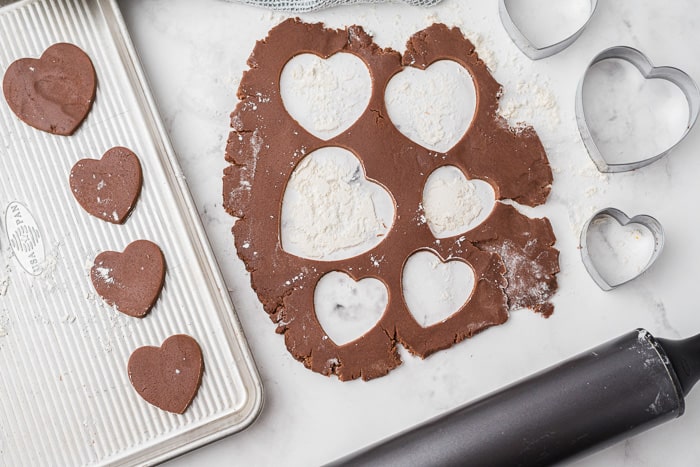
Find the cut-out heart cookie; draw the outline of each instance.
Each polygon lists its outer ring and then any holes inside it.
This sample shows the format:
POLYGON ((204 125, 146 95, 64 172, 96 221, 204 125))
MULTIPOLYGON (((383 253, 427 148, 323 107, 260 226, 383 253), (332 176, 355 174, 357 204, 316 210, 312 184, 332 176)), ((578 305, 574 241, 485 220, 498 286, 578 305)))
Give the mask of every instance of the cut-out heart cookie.
POLYGON ((139 395, 149 403, 163 410, 178 414, 183 414, 193 401, 200 387, 204 366, 201 348, 195 339, 187 335, 179 334, 170 337, 164 341, 161 347, 146 346, 136 349, 131 355, 128 362, 128 373, 131 383, 139 395))
POLYGON ((402 276, 402 288, 404 299, 409 310, 418 324, 425 328, 445 320, 462 308, 472 294, 476 282, 474 272, 464 261, 458 260, 443 261, 440 257, 429 251, 418 251, 410 256, 405 265, 402 276))
POLYGON ((664 232, 660 223, 652 217, 645 215, 640 215, 630 218, 619 209, 607 208, 595 213, 584 226, 581 235, 581 254, 584 265, 593 279, 600 288, 607 291, 633 280, 649 269, 661 253, 664 243, 664 232))
POLYGON ((372 83, 368 69, 361 59, 351 53, 337 53, 325 59, 313 54, 306 53, 295 56, 285 65, 280 78, 280 94, 286 110, 301 126, 314 136, 324 140, 328 140, 346 131, 360 116, 364 111, 372 93, 372 83))
POLYGON ((111 223, 120 224, 124 222, 132 210, 140 193, 142 184, 142 171, 138 157, 129 149, 121 147, 116 147, 107 151, 100 160, 92 159, 83 159, 77 162, 72 168, 69 179, 71 190, 76 199, 86 212, 96 217, 111 223))
POLYGON ((358 338, 374 327, 380 319, 386 308, 388 301, 388 295, 386 287, 379 279, 367 278, 357 281, 345 273, 339 272, 330 272, 321 278, 317 284, 314 296, 314 308, 321 327, 333 341, 336 345, 343 345, 358 338))
POLYGON ((311 153, 298 164, 291 176, 283 199, 281 219, 281 243, 285 250, 298 256, 326 261, 349 258, 370 250, 381 243, 393 222, 395 208, 393 200, 383 187, 366 179, 362 165, 355 155, 343 148, 325 147, 311 153))
POLYGON ((3 93, 11 109, 22 121, 35 128, 49 133, 66 136, 73 134, 87 116, 94 101, 96 89, 96 75, 94 67, 88 55, 75 45, 64 43, 51 45, 43 54, 40 59, 23 58, 12 63, 5 73, 3 81, 3 93))
MULTIPOLYGON (((523 24, 516 24, 511 13, 516 13, 516 8, 523 8, 518 13, 526 12, 531 18, 520 18, 526 20, 540 20, 542 8, 552 9, 558 5, 542 5, 539 9, 536 5, 524 4, 522 0, 499 0, 499 14, 503 25, 515 45, 528 57, 533 60, 538 60, 559 53, 571 45, 576 41, 592 18, 599 0, 589 0, 589 7, 587 19, 571 34, 549 45, 538 44, 540 41, 529 38, 525 32, 531 32, 539 33, 537 29, 527 27, 523 24)), ((570 9, 571 5, 567 1, 565 9, 570 9)), ((537 25, 541 28, 541 20, 537 25)), ((557 21, 562 24, 562 18, 557 21)))
POLYGON ((393 77, 386 86, 385 101, 388 115, 398 130, 408 138, 426 148, 439 152, 447 152, 463 137, 472 122, 476 107, 476 93, 473 81, 467 70, 456 62, 448 60, 439 60, 423 70, 417 68, 407 67, 393 77))
MULTIPOLYGON (((579 83, 576 99, 576 114, 578 127, 583 141, 593 162, 601 172, 619 172, 632 170, 646 166, 662 158, 683 141, 695 124, 700 113, 700 91, 694 80, 684 72, 676 68, 668 67, 655 67, 644 54, 633 48, 620 46, 606 49, 595 57, 588 66, 579 83), (653 154, 642 154, 639 160, 615 160, 614 155, 604 153, 601 142, 592 130, 584 104, 584 90, 595 66, 600 63, 609 60, 621 60, 627 62, 637 68, 645 80, 661 79, 674 84, 681 90, 687 102, 688 108, 688 118, 685 125, 680 125, 681 134, 675 138, 671 137, 672 144, 653 154)), ((625 140, 637 138, 654 138, 647 132, 638 132, 630 135, 626 128, 625 140)), ((603 124, 597 128, 606 128, 603 124)), ((640 157, 638 153, 632 157, 640 157)))
POLYGON ((138 240, 129 244, 123 252, 106 251, 101 253, 96 257, 90 274, 92 282, 97 293, 111 306, 123 313, 133 317, 142 318, 149 312, 157 300, 163 286, 165 275, 165 262, 163 254, 159 247, 154 243, 146 240, 138 240))

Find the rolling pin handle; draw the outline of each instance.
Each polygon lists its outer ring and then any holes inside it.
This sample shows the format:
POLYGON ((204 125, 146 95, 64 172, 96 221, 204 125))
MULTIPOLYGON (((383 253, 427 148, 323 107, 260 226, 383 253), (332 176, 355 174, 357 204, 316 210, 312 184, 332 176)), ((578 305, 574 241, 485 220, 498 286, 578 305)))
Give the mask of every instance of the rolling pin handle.
POLYGON ((684 396, 687 396, 690 391, 700 378, 700 334, 683 340, 673 340, 657 338, 657 340, 667 355, 676 374, 680 383, 684 396))

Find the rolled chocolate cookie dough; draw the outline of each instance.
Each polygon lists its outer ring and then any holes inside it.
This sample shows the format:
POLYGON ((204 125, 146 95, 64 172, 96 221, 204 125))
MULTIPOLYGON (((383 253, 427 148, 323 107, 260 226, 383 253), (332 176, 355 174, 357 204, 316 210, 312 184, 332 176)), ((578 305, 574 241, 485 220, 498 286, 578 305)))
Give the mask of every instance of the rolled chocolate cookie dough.
POLYGON ((291 19, 275 27, 254 48, 237 92, 240 101, 231 116, 232 131, 227 145, 223 195, 225 209, 236 218, 233 231, 237 251, 250 273, 252 286, 293 356, 313 371, 346 379, 381 377, 400 364, 397 343, 422 358, 507 320, 509 309, 528 307, 547 316, 554 310, 549 300, 557 288, 558 252, 553 246, 555 238, 548 219, 531 219, 501 200, 509 199, 532 207, 546 202, 553 177, 543 146, 532 127, 513 129, 496 112, 501 89, 460 30, 437 23, 411 36, 404 54, 377 46, 359 25, 337 30, 291 19), (330 146, 348 149, 361 161, 365 177, 380 184, 393 196, 396 211, 393 224, 381 243, 365 253, 338 262, 301 258, 283 250, 280 234, 281 203, 290 177, 299 163, 313 151, 330 146), (429 150, 403 136, 389 119, 384 100, 387 82, 406 67, 426 68, 439 60, 452 60, 470 72, 476 92, 476 110, 471 124, 462 138, 444 154, 429 150), (372 93, 367 108, 350 128, 326 141, 311 134, 289 115, 280 96, 280 75, 286 64, 299 53, 312 53, 324 59, 341 52, 353 54, 365 63, 372 78, 372 93), (409 257, 420 250, 430 250, 444 262, 463 261, 474 271, 475 285, 467 301, 454 314, 430 326, 421 326, 410 312, 403 297, 402 278, 404 265, 409 257), (356 281, 369 277, 381 280, 388 290, 388 304, 375 326, 357 339, 338 346, 323 329, 316 315, 314 293, 320 278, 333 271, 341 271, 356 281), (424 219, 422 192, 428 176, 442 166, 455 166, 470 180, 479 179, 492 185, 497 201, 492 213, 479 225, 460 235, 436 239, 424 219))

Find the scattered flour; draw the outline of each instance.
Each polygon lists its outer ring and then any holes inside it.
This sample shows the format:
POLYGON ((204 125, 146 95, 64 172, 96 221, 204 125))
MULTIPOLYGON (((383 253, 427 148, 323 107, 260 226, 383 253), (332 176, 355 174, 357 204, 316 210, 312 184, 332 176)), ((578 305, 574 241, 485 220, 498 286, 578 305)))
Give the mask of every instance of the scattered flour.
POLYGON ((0 296, 2 296, 6 295, 10 284, 10 277, 8 276, 1 279, 0 280, 0 296))
POLYGON ((280 79, 280 92, 286 110, 308 131, 319 138, 328 139, 345 131, 357 120, 367 107, 372 91, 372 83, 369 71, 363 62, 357 57, 348 53, 337 53, 326 60, 309 53, 298 55, 288 62, 282 72, 280 79))
POLYGON ((552 294, 549 284, 543 280, 545 273, 541 265, 535 260, 530 259, 527 255, 527 250, 534 247, 539 239, 535 238, 529 241, 523 249, 508 240, 499 245, 486 245, 484 249, 497 254, 501 257, 506 267, 507 291, 510 310, 522 309, 526 303, 545 303, 552 294))
POLYGON ((58 283, 55 276, 56 269, 59 261, 59 250, 64 244, 60 241, 54 243, 53 249, 47 253, 44 260, 40 266, 41 270, 41 274, 37 277, 46 291, 51 292, 55 291, 58 287, 58 283))
POLYGON ((8 317, 3 313, 4 314, 0 314, 0 338, 4 337, 8 335, 8 329, 10 326, 10 321, 8 317))
POLYGON ((442 233, 454 231, 461 227, 468 225, 477 218, 483 209, 481 200, 476 191, 475 185, 466 179, 456 167, 445 167, 445 169, 451 169, 458 172, 458 176, 439 176, 439 169, 432 174, 426 183, 423 194, 423 206, 427 222, 435 235, 440 238, 442 233))
POLYGON ((100 278, 104 283, 108 284, 112 284, 116 281, 114 281, 114 277, 112 275, 112 269, 103 267, 97 267, 96 270, 100 278))
POLYGON ((509 86, 504 89, 504 93, 499 103, 497 114, 506 119, 511 127, 516 129, 522 127, 523 122, 533 122, 537 117, 544 118, 550 130, 554 130, 561 122, 557 101, 549 86, 548 81, 536 74, 531 81, 520 80, 516 85, 514 93, 509 86))
POLYGON ((303 159, 290 178, 284 198, 282 211, 281 228, 282 245, 286 251, 305 257, 328 260, 351 257, 370 249, 381 241, 393 222, 393 200, 384 189, 366 180, 359 160, 347 150, 335 147, 319 149, 303 159))
POLYGON ((471 77, 464 67, 451 60, 439 60, 424 70, 408 67, 393 77, 388 84, 385 91, 385 101, 388 115, 398 130, 411 140, 429 149, 439 152, 447 152, 464 136, 473 118, 476 107, 476 91, 471 77))

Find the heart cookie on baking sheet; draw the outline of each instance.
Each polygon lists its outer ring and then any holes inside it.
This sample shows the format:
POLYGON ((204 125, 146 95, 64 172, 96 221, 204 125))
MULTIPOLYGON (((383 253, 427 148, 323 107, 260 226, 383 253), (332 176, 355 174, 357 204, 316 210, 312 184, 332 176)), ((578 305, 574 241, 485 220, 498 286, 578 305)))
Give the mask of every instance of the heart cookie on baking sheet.
POLYGON ((99 254, 95 259, 90 273, 91 279, 97 293, 111 306, 115 307, 119 311, 130 316, 142 318, 149 312, 159 297, 164 282, 165 272, 165 260, 162 252, 156 244, 146 240, 139 240, 129 244, 123 252, 106 251, 99 254))
POLYGON ((3 92, 6 100, 11 109, 22 121, 39 130, 54 134, 66 136, 73 134, 87 116, 92 106, 95 96, 97 79, 94 67, 88 55, 75 45, 64 43, 57 43, 48 48, 39 59, 23 58, 12 63, 5 73, 3 81, 3 92))
POLYGON ((161 347, 148 346, 140 347, 133 352, 128 363, 128 372, 131 383, 139 395, 149 403, 163 410, 178 414, 184 413, 193 401, 198 391, 201 382, 204 366, 201 348, 195 339, 187 335, 181 334, 172 336, 165 340, 161 347))
POLYGON ((131 212, 141 191, 142 181, 142 171, 138 157, 129 149, 121 147, 116 147, 107 151, 100 160, 92 159, 83 159, 77 162, 73 167, 70 174, 70 185, 72 193, 80 205, 90 214, 105 221, 116 224, 122 224, 131 212))

